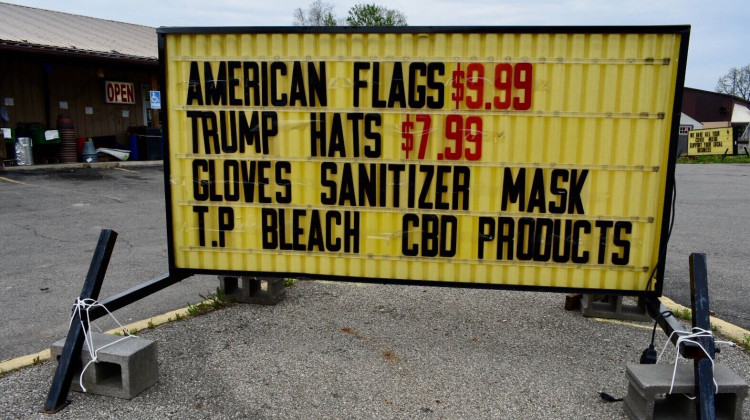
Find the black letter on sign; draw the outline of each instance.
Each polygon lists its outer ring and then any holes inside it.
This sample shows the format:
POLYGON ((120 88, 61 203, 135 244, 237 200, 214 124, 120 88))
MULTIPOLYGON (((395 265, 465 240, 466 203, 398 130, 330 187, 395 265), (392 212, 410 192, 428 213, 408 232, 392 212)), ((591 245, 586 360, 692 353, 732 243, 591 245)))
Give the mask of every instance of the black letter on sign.
POLYGON ((607 243, 607 230, 613 226, 613 221, 600 220, 595 222, 595 226, 600 229, 600 236, 598 254, 598 264, 604 264, 606 259, 606 255, 605 255, 607 243))
POLYGON ((204 173, 208 171, 208 162, 205 160, 199 159, 193 161, 192 165, 193 169, 193 193, 195 200, 200 201, 207 201, 209 198, 209 180, 201 180, 199 176, 200 171, 204 173))
POLYGON ((290 174, 291 172, 291 166, 290 162, 282 161, 276 162, 275 171, 276 184, 283 188, 283 192, 280 191, 276 192, 276 202, 278 203, 287 204, 291 202, 292 194, 291 180, 283 178, 283 173, 290 174))
POLYGON ((431 257, 437 257, 439 250, 439 244, 438 240, 439 228, 439 220, 436 214, 425 214, 423 217, 423 225, 421 239, 422 237, 422 256, 431 257))
POLYGON ((233 208, 229 207, 218 207, 219 220, 218 224, 219 230, 219 247, 225 247, 225 235, 226 231, 231 231, 234 227, 234 215, 233 208))
POLYGON ((286 106, 287 100, 287 95, 284 93, 279 96, 277 90, 278 86, 277 73, 283 76, 287 75, 287 68, 285 63, 281 62, 272 62, 271 65, 271 104, 274 106, 286 106))
POLYGON ((276 209, 263 208, 261 220, 262 222, 262 239, 263 249, 278 249, 278 223, 276 209))
POLYGON ((427 106, 431 109, 442 109, 444 106, 444 88, 445 86, 442 82, 442 77, 434 77, 437 76, 443 76, 445 73, 445 67, 444 63, 428 63, 428 77, 427 84, 428 88, 437 91, 437 99, 432 96, 427 99, 427 106))
POLYGON ((328 205, 335 205, 337 201, 337 185, 335 180, 330 180, 328 174, 335 175, 337 172, 337 165, 332 162, 323 162, 321 165, 321 186, 329 188, 329 192, 327 195, 325 191, 321 192, 321 204, 328 205))
POLYGON ((585 214, 584 211, 580 195, 589 171, 588 169, 581 170, 580 178, 577 178, 577 170, 573 169, 571 174, 570 185, 570 194, 568 206, 568 214, 578 213, 579 214, 585 214))
POLYGON ((211 68, 211 62, 204 62, 204 75, 206 87, 205 98, 206 105, 227 105, 227 93, 226 82, 227 78, 226 71, 226 66, 225 62, 220 62, 217 76, 214 78, 211 68))
POLYGON ((419 252, 419 248, 416 244, 410 248, 409 243, 409 237, 410 225, 415 227, 419 227, 419 217, 415 214, 407 214, 403 216, 402 225, 402 251, 403 255, 410 256, 417 256, 419 252))
POLYGON ((585 251, 579 255, 579 249, 581 230, 586 234, 589 234, 591 231, 591 225, 589 221, 583 220, 579 220, 574 223, 573 231, 572 246, 572 259, 573 263, 579 264, 583 264, 589 262, 589 251, 585 251))
POLYGON ((501 199, 501 210, 506 211, 508 207, 508 201, 515 203, 515 202, 519 201, 518 210, 522 212, 525 210, 525 194, 526 190, 525 185, 525 168, 520 168, 515 182, 513 182, 513 178, 511 168, 504 168, 503 185, 503 189, 501 199))
POLYGON ((205 214, 209 210, 207 206, 194 206, 193 211, 198 214, 198 220, 199 242, 199 246, 205 246, 205 214))
POLYGON ((188 85, 187 98, 187 105, 191 105, 195 101, 197 101, 197 105, 203 105, 203 98, 199 71, 197 62, 193 61, 190 65, 190 72, 188 85))
POLYGON ((241 62, 237 61, 229 61, 227 65, 228 65, 228 76, 229 80, 228 84, 229 100, 229 105, 234 106, 242 106, 242 100, 236 97, 236 89, 240 84, 240 80, 235 75, 235 71, 241 69, 241 62))
POLYGON ((551 174, 550 191, 552 195, 556 195, 560 197, 560 201, 559 205, 556 201, 549 201, 548 206, 550 213, 557 214, 564 214, 567 207, 567 189, 559 187, 559 182, 568 182, 568 171, 563 169, 554 169, 551 174))
POLYGON ((360 89, 366 88, 368 84, 366 80, 360 80, 360 72, 363 70, 369 70, 371 64, 364 62, 355 62, 354 64, 353 75, 354 79, 353 86, 353 107, 360 107, 360 89))
POLYGON ((318 74, 315 68, 315 64, 312 62, 308 62, 308 80, 309 88, 310 106, 315 106, 318 104, 323 107, 327 106, 326 73, 326 63, 323 61, 319 63, 320 70, 318 74))
POLYGON ((614 245, 622 247, 622 254, 612 254, 612 262, 617 265, 627 265, 629 261, 630 245, 631 247, 630 241, 623 238, 623 232, 629 235, 632 231, 632 222, 621 221, 615 223, 614 232, 614 237, 613 241, 614 245))
POLYGON ((457 250, 457 217, 450 215, 445 215, 440 218, 440 257, 454 257, 457 250), (449 243, 446 236, 450 233, 450 241, 449 243))
POLYGON ((311 157, 326 156, 327 133, 326 132, 326 113, 315 114, 317 113, 311 113, 310 115, 311 133, 310 137, 311 157))
POLYGON ((489 217, 481 216, 478 221, 478 230, 479 234, 478 239, 478 249, 477 258, 481 260, 484 259, 484 243, 487 242, 493 241, 495 238, 494 234, 495 230, 495 222, 493 218, 489 217))

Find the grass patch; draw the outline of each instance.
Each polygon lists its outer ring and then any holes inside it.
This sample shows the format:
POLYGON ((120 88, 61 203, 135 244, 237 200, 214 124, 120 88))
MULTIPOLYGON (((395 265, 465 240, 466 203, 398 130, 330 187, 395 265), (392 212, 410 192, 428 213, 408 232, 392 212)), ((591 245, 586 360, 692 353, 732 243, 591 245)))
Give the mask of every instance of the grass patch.
POLYGON ((680 309, 672 311, 674 315, 678 318, 690 321, 692 320, 692 313, 690 309, 686 308, 684 309, 680 309))
POLYGON ((284 281, 284 286, 287 287, 292 287, 295 283, 295 279, 293 278, 285 278, 284 281))
MULTIPOLYGON (((217 288, 215 292, 210 293, 206 296, 198 295, 204 300, 196 305, 188 304, 187 316, 192 317, 216 310, 225 308, 234 305, 235 303, 234 299, 227 297, 222 289, 217 288)), ((179 314, 175 317, 180 318, 179 314)))
POLYGON ((151 321, 153 320, 149 320, 147 324, 147 328, 149 329, 153 329, 155 328, 155 324, 151 321))
POLYGON ((721 155, 689 156, 682 156, 677 159, 677 163, 690 164, 700 164, 723 163, 750 163, 750 156, 743 154, 737 155, 729 155, 725 156, 721 155))
POLYGON ((32 361, 32 365, 35 366, 41 365, 42 363, 40 356, 36 356, 32 361))
POLYGON ((740 340, 736 343, 743 348, 748 351, 750 351, 750 335, 746 336, 745 336, 743 340, 740 340))

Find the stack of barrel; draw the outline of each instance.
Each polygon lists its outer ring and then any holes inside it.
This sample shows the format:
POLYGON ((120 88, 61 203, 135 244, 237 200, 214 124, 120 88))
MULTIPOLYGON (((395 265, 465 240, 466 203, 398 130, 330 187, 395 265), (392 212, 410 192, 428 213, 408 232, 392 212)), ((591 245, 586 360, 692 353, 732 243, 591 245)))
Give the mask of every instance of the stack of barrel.
POLYGON ((77 163, 77 154, 78 152, 77 147, 76 134, 71 116, 67 114, 59 114, 57 122, 57 128, 61 139, 60 156, 61 163, 77 163))

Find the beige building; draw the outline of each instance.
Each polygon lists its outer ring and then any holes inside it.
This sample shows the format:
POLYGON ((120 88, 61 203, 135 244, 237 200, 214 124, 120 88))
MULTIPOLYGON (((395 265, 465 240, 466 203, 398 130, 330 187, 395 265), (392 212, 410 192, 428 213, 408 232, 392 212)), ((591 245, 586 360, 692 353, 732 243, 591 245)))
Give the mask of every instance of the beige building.
POLYGON ((126 149, 130 147, 130 133, 142 132, 145 126, 158 127, 158 114, 150 109, 149 90, 158 90, 158 52, 155 28, 9 4, 0 2, 0 125, 6 135, 0 155, 7 163, 12 164, 14 151, 13 142, 20 136, 32 137, 34 160, 37 164, 52 163, 59 160, 59 140, 46 140, 43 134, 45 130, 56 129, 61 118, 67 123, 73 122, 76 137, 94 139, 103 146, 115 146, 126 149))

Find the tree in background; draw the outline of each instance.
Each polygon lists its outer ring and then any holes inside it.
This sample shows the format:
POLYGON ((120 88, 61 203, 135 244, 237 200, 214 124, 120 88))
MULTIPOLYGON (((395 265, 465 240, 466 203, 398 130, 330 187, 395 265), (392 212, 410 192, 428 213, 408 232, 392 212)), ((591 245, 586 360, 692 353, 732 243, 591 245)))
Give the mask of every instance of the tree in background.
POLYGON ((296 26, 337 26, 336 18, 333 16, 334 5, 329 3, 323 3, 322 0, 316 0, 308 7, 307 12, 298 7, 294 12, 294 19, 293 24, 296 26))
MULTIPOLYGON (((358 4, 349 9, 347 18, 339 20, 341 25, 347 25, 355 27, 362 26, 406 26, 407 22, 404 14, 397 10, 388 8, 374 4, 358 4)), ((337 20, 334 14, 334 5, 329 3, 323 3, 322 0, 316 0, 305 10, 298 8, 294 11, 293 18, 294 16, 293 24, 296 26, 337 26, 337 20)))
POLYGON ((406 17, 402 12, 373 4, 359 4, 352 7, 349 11, 346 20, 347 24, 354 27, 363 26, 407 26, 406 17))
POLYGON ((747 100, 750 100, 750 64, 740 68, 731 68, 728 73, 721 77, 718 81, 715 90, 720 93, 724 93, 747 100))

